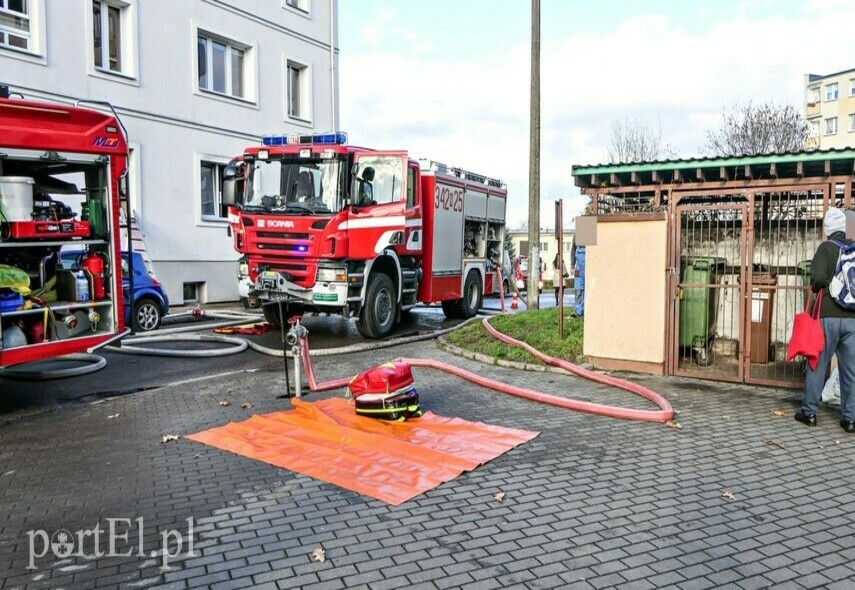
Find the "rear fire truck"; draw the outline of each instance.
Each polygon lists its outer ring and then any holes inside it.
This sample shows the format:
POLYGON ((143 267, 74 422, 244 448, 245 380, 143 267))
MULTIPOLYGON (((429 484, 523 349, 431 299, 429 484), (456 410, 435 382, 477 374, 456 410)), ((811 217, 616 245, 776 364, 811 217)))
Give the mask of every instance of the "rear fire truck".
POLYGON ((306 312, 327 312, 355 318, 358 330, 365 338, 384 338, 405 311, 424 303, 440 302, 446 317, 465 318, 475 315, 485 294, 497 293, 502 279, 496 262, 502 262, 507 191, 503 182, 431 161, 410 159, 405 151, 379 151, 348 145, 345 133, 333 133, 302 136, 266 136, 261 146, 250 147, 227 167, 223 189, 224 199, 230 206, 229 221, 235 249, 243 255, 239 263, 239 288, 242 298, 252 306, 263 305, 267 321, 281 325, 280 309, 289 316, 306 312))
POLYGON ((9 98, 8 88, 0 86, 0 327, 2 331, 0 367, 88 350, 116 338, 124 329, 122 286, 118 236, 119 184, 127 165, 127 142, 117 118, 89 109, 9 98), (69 268, 63 268, 63 248, 74 248, 79 254, 69 268))

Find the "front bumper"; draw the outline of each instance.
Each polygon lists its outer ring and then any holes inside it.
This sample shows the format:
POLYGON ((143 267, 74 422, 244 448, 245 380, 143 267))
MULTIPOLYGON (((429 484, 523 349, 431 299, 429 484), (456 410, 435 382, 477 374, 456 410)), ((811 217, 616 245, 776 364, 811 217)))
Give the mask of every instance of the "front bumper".
POLYGON ((307 308, 323 308, 339 310, 348 306, 347 298, 348 288, 346 282, 316 282, 311 288, 305 288, 292 282, 278 272, 272 271, 265 271, 259 274, 255 282, 248 285, 248 296, 255 297, 265 301, 289 301, 298 302, 307 308))

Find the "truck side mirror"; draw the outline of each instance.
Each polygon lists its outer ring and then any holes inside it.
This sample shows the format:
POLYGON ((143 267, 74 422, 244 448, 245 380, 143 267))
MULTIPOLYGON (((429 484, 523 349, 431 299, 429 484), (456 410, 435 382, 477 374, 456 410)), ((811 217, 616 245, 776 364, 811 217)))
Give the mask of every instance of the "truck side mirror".
POLYGON ((237 179, 233 177, 231 178, 226 178, 223 180, 222 195, 222 204, 228 206, 236 206, 236 185, 237 179))
POLYGON ((228 206, 234 206, 242 203, 242 199, 243 177, 244 167, 243 163, 233 161, 232 160, 223 170, 222 204, 228 206))

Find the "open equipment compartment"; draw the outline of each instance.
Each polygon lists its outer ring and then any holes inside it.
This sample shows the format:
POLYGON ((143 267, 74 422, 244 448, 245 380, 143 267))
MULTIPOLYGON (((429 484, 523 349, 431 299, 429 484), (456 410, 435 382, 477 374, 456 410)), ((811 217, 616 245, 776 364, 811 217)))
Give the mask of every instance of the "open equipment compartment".
POLYGON ((92 110, 0 98, 0 330, 0 367, 86 350, 108 341, 124 329, 122 287, 118 241, 118 183, 127 163, 127 146, 115 118, 92 110))

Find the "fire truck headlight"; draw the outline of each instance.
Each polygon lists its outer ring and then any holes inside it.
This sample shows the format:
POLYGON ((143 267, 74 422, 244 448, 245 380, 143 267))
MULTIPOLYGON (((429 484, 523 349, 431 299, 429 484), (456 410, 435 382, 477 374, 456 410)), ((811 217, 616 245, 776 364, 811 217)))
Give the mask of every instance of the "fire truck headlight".
POLYGON ((239 275, 242 276, 248 276, 249 274, 249 268, 248 263, 242 261, 239 265, 239 275))
POLYGON ((346 282, 347 278, 347 273, 346 268, 340 267, 319 267, 317 271, 316 280, 318 282, 346 282))

